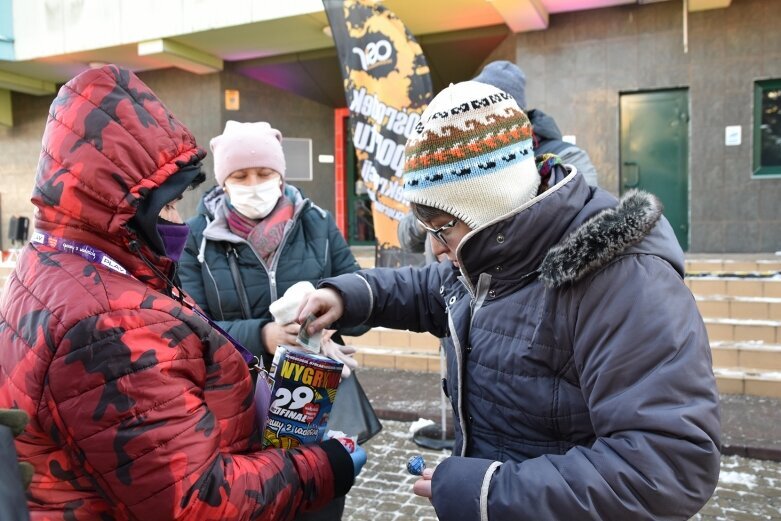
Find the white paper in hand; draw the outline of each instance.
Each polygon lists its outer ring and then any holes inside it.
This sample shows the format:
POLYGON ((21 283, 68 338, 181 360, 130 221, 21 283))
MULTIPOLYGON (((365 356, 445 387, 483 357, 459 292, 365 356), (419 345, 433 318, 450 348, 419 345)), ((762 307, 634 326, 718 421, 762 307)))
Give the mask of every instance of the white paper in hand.
POLYGON ((282 297, 271 304, 269 309, 276 322, 283 325, 291 323, 296 320, 299 307, 302 301, 311 293, 315 290, 314 286, 308 281, 302 281, 295 284, 288 289, 282 297))

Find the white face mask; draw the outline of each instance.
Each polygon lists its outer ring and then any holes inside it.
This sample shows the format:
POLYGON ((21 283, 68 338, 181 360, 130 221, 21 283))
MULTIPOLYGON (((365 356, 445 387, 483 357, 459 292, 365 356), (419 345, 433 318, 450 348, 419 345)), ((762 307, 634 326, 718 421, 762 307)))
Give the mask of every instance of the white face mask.
POLYGON ((226 182, 226 189, 228 193, 231 205, 239 212, 243 215, 251 219, 261 219, 265 217, 272 211, 282 194, 280 182, 275 180, 249 186, 226 182))

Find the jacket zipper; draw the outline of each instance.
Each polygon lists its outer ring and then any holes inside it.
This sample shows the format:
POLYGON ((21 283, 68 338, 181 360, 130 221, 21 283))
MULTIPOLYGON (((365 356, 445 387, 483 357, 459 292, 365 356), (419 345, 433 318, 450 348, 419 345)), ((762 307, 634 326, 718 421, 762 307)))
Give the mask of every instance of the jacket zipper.
POLYGON ((463 438, 461 450, 461 456, 466 456, 469 437, 467 430, 467 423, 465 413, 467 412, 466 405, 462 399, 465 393, 464 362, 464 357, 469 349, 469 335, 471 334, 476 308, 482 307, 487 289, 486 285, 490 286, 491 275, 481 274, 477 284, 474 289, 474 293, 470 293, 470 299, 469 308, 470 314, 465 349, 462 350, 460 341, 452 317, 452 313, 448 313, 448 320, 451 331, 451 337, 453 338, 456 356, 458 376, 458 385, 457 394, 458 398, 459 420, 462 430, 463 438))
POLYGON ((455 325, 452 318, 452 313, 448 313, 448 324, 451 331, 451 337, 454 343, 454 351, 456 356, 458 380, 458 385, 456 390, 459 414, 459 423, 462 433, 462 444, 460 456, 464 457, 466 455, 468 440, 468 434, 466 422, 464 415, 463 392, 464 385, 463 378, 462 363, 463 354, 455 325))
POLYGON ((270 265, 268 267, 250 244, 246 241, 250 249, 255 255, 261 265, 267 273, 269 279, 270 295, 270 302, 275 302, 278 298, 277 291, 276 268, 283 249, 286 245, 288 239, 292 231, 299 224, 300 215, 309 204, 309 200, 305 200, 297 210, 291 220, 291 224, 285 228, 280 244, 272 257, 270 265))

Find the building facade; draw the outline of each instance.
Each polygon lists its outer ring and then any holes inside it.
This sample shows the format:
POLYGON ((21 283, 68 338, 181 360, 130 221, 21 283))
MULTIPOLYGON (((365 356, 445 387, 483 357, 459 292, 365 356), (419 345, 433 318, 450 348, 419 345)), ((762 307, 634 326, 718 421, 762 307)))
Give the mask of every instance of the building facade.
MULTIPOLYGON (((436 88, 473 77, 484 63, 498 58, 513 61, 527 73, 527 105, 553 115, 566 138, 587 151, 598 171, 600 185, 617 195, 636 186, 660 195, 683 246, 692 252, 772 252, 781 250, 781 35, 776 26, 781 7, 777 0, 719 0, 705 10, 691 10, 696 0, 643 2, 620 0, 559 0, 518 0, 514 14, 482 0, 449 1, 453 19, 436 26, 429 15, 410 12, 409 0, 386 0, 383 5, 397 13, 423 44, 436 88), (543 4, 550 10, 524 19, 518 18, 527 6, 543 4)), ((32 216, 30 198, 47 111, 58 85, 94 62, 112 62, 132 68, 191 130, 204 149, 229 119, 245 121, 267 120, 280 130, 307 160, 295 162, 294 183, 323 208, 333 211, 354 243, 367 238, 359 232, 361 185, 350 165, 349 136, 339 129, 345 100, 339 94, 341 79, 332 42, 321 30, 327 24, 319 2, 305 1, 260 14, 258 6, 269 2, 239 1, 234 12, 189 17, 172 29, 159 22, 115 37, 90 35, 83 18, 100 14, 84 12, 101 4, 68 0, 32 2, 0 0, 0 18, 13 16, 14 24, 0 23, 0 30, 16 34, 0 38, 0 212, 4 250, 9 247, 6 233, 11 216, 32 216), (185 46, 151 57, 136 55, 136 45, 157 39, 185 46), (43 31, 47 35, 37 47, 28 42, 43 31), (28 19, 40 8, 37 26, 28 19)), ((184 215, 193 215, 202 191, 188 194, 182 206, 184 215)), ((122 28, 143 21, 126 13, 119 21, 108 19, 122 28)), ((126 0, 113 0, 122 14, 126 0)), ((207 157, 204 168, 211 174, 211 159, 207 157)), ((152 11, 149 16, 175 16, 152 11)))

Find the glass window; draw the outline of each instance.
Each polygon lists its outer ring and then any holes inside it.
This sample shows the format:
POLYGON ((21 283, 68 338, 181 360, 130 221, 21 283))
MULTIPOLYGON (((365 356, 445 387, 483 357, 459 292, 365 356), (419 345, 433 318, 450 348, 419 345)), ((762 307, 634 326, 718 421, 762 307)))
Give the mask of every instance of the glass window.
POLYGON ((767 80, 755 82, 755 89, 754 138, 753 142, 754 154, 754 176, 765 176, 781 177, 781 80, 767 80))

